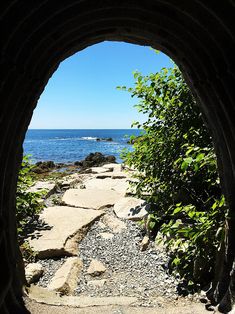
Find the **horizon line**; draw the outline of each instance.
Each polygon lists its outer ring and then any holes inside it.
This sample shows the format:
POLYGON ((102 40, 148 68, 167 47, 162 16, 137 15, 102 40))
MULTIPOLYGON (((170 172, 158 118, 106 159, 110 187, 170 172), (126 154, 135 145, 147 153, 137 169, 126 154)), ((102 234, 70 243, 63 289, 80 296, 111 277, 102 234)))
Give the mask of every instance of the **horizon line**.
POLYGON ((130 130, 137 129, 139 128, 28 128, 28 130, 130 130))

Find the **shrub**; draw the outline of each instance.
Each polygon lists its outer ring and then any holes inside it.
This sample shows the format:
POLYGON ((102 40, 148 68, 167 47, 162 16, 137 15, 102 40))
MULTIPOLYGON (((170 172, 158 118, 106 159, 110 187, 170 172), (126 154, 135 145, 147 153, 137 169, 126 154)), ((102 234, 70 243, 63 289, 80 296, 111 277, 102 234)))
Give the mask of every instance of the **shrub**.
POLYGON ((149 214, 149 225, 154 237, 160 230, 164 242, 171 251, 172 259, 169 266, 179 273, 186 282, 195 285, 208 283, 213 272, 216 252, 222 238, 226 210, 217 172, 216 158, 211 137, 202 119, 202 114, 197 106, 195 101, 178 68, 174 67, 169 69, 163 68, 159 73, 143 76, 138 72, 134 72, 135 84, 134 88, 119 87, 117 88, 131 92, 132 96, 138 98, 139 102, 136 108, 148 117, 144 123, 136 122, 132 125, 142 129, 141 138, 136 139, 133 135, 130 140, 133 144, 134 151, 124 151, 122 157, 129 166, 133 167, 137 170, 136 195, 150 202, 151 208, 149 214))

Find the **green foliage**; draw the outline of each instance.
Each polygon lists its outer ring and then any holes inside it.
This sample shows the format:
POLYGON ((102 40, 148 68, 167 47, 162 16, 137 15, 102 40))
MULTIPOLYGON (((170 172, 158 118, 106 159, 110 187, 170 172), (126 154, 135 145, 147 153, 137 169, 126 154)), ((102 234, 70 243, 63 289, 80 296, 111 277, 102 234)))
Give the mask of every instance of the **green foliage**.
POLYGON ((16 195, 16 212, 17 230, 20 242, 24 234, 24 229, 30 218, 31 219, 36 219, 43 206, 41 201, 42 193, 29 192, 29 188, 33 185, 34 182, 31 175, 31 171, 34 166, 30 164, 29 156, 24 156, 21 167, 19 171, 16 195))
POLYGON ((160 231, 163 235, 164 242, 172 253, 171 267, 176 271, 189 283, 205 283, 205 278, 209 281, 209 276, 213 271, 214 262, 217 248, 223 235, 224 221, 226 213, 224 199, 220 188, 216 160, 211 137, 202 119, 202 115, 195 101, 178 68, 174 67, 169 69, 163 68, 159 73, 143 76, 138 72, 134 72, 135 84, 134 88, 118 87, 131 93, 133 97, 138 97, 139 102, 136 108, 148 117, 144 123, 136 122, 132 125, 143 130, 141 136, 137 141, 132 136, 133 152, 124 151, 122 157, 128 165, 134 167, 137 171, 136 195, 150 202, 150 227, 154 236, 160 231))

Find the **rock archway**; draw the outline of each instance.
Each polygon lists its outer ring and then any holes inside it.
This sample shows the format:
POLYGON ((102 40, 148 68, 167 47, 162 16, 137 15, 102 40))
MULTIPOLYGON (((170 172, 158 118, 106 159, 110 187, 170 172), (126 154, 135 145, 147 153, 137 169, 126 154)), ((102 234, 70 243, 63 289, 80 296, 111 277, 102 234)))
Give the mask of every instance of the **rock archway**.
POLYGON ((216 1, 193 0, 189 1, 163 0, 107 0, 103 1, 83 0, 70 0, 66 1, 46 0, 38 1, 2 0, 0 6, 1 43, 0 60, 0 102, 1 106, 0 117, 1 138, 0 145, 0 234, 1 265, 0 272, 0 313, 25 313, 21 298, 20 263, 16 238, 15 217, 14 210, 17 170, 21 159, 23 139, 38 99, 49 79, 61 61, 76 52, 96 43, 106 40, 124 41, 144 45, 149 45, 166 53, 179 65, 201 105, 214 137, 214 141, 218 156, 223 188, 230 208, 230 213, 227 223, 227 243, 222 261, 223 269, 214 286, 217 292, 213 294, 217 303, 227 300, 232 289, 230 272, 234 261, 235 235, 235 146, 235 85, 234 60, 235 50, 234 27, 235 5, 234 0, 216 1))

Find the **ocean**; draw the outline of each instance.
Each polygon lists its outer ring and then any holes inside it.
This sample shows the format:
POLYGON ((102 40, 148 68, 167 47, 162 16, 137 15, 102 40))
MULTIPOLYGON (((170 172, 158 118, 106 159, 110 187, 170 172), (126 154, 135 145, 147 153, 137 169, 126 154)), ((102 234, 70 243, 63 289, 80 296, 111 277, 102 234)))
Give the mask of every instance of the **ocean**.
POLYGON ((139 135, 141 131, 137 129, 77 129, 73 130, 67 129, 62 130, 56 129, 29 129, 26 134, 23 146, 25 155, 31 154, 32 162, 52 160, 57 163, 72 163, 76 161, 83 160, 89 153, 100 152, 105 155, 114 155, 117 162, 121 162, 120 153, 123 148, 132 149, 131 145, 127 143, 128 138, 127 137, 131 135, 139 135), (112 138, 114 141, 97 141, 97 138, 112 138))

